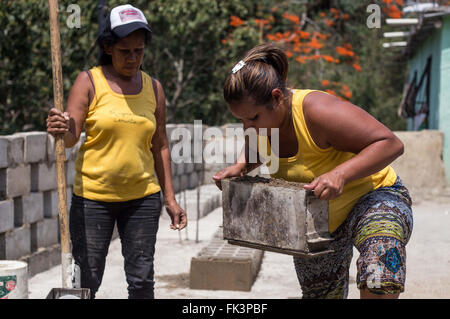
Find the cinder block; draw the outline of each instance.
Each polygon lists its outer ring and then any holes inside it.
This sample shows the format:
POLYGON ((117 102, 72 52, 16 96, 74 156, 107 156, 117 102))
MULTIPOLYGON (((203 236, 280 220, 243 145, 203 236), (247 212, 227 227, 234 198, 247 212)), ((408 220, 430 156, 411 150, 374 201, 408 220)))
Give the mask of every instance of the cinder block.
POLYGON ((43 161, 46 159, 47 132, 22 132, 24 133, 19 133, 13 134, 17 136, 23 137, 24 143, 24 163, 33 163, 43 161))
POLYGON ((12 200, 8 200, 4 201, 0 201, 0 233, 6 232, 11 230, 14 229, 14 204, 12 200))
POLYGON ((31 254, 31 248, 30 229, 29 225, 24 225, 19 228, 15 228, 14 230, 1 234, 0 235, 0 259, 17 260, 24 256, 31 254))
POLYGON ((174 175, 180 176, 184 174, 184 169, 185 163, 181 162, 182 163, 175 163, 176 170, 176 174, 174 175))
POLYGON ((184 172, 185 174, 189 174, 193 172, 194 170, 194 164, 193 162, 191 163, 185 163, 184 172))
POLYGON ((58 188, 57 187, 57 180, 56 163, 50 163, 40 163, 32 164, 31 169, 31 191, 46 191, 58 188))
POLYGON ((53 245, 58 244, 58 238, 59 226, 57 218, 52 218, 50 219, 46 218, 42 220, 32 224, 31 227, 31 246, 33 251, 35 251, 39 248, 44 247, 48 247, 53 245))
POLYGON ((66 163, 65 167, 66 179, 66 184, 67 186, 71 186, 74 184, 75 172, 75 164, 73 160, 68 160, 66 163))
MULTIPOLYGON (((52 218, 58 216, 58 191, 56 190, 53 190, 49 191, 43 192, 44 200, 44 217, 47 218, 52 218)), ((67 187, 66 191, 67 209, 69 213, 72 197, 72 187, 67 187)))
POLYGON ((178 193, 180 190, 180 177, 178 176, 172 176, 172 181, 174 192, 174 193, 178 193))
POLYGON ((4 169, 0 169, 0 199, 10 198, 11 199, 15 197, 21 196, 29 194, 31 185, 30 184, 30 165, 22 165, 18 166, 4 169))
POLYGON ((172 136, 172 132, 176 129, 177 125, 175 124, 166 124, 166 135, 170 145, 173 141, 174 142, 171 137, 172 136))
POLYGON ((8 148, 9 142, 4 138, 0 137, 0 168, 4 168, 8 167, 8 148))
POLYGON ((199 182, 198 172, 193 172, 189 174, 188 179, 188 189, 193 189, 197 187, 199 182))
POLYGON ((61 263, 61 258, 60 247, 59 245, 55 245, 47 248, 41 248, 31 254, 21 258, 21 261, 27 262, 28 266, 28 277, 36 276, 35 275, 47 270, 61 263))
POLYGON ((28 224, 33 223, 44 218, 44 214, 43 193, 39 192, 31 192, 30 194, 14 198, 14 218, 15 226, 18 227, 22 226, 24 224, 28 224))
POLYGON ((189 180, 188 175, 181 175, 180 178, 180 191, 183 191, 187 189, 188 187, 189 180))
MULTIPOLYGON (((51 135, 47 133, 47 161, 52 162, 52 163, 56 161, 56 142, 55 138, 51 135)), ((65 159, 66 161, 72 158, 72 148, 66 148, 65 151, 65 159)))
POLYGON ((249 248, 230 245, 226 241, 219 238, 213 238, 209 244, 195 257, 191 258, 190 277, 190 289, 226 290, 250 291, 256 277, 260 269, 263 255, 263 251, 249 248))
POLYGON ((58 195, 57 190, 51 190, 53 191, 49 191, 43 192, 44 200, 44 217, 47 218, 51 218, 57 216, 58 216, 58 195))
MULTIPOLYGON (((3 154, 6 148, 7 167, 14 167, 23 163, 24 157, 24 141, 23 137, 15 135, 8 135, 6 136, 1 136, 0 139, 1 141, 2 139, 1 148, 3 154)), ((4 167, 4 159, 5 155, 3 155, 2 166, 4 167)))
POLYGON ((317 198, 310 192, 303 189, 304 184, 288 182, 283 180, 244 176, 230 179, 222 180, 223 222, 223 237, 231 243, 260 249, 264 249, 287 254, 309 257, 325 254, 331 251, 328 248, 331 241, 328 226, 328 202, 317 198))

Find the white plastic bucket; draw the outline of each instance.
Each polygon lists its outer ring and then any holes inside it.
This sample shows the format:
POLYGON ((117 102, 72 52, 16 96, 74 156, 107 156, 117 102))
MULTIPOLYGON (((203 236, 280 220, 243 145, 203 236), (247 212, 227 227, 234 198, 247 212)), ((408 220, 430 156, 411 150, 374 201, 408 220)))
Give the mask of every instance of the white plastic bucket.
POLYGON ((27 263, 21 261, 9 260, 0 260, 0 299, 28 299, 28 267, 27 263))

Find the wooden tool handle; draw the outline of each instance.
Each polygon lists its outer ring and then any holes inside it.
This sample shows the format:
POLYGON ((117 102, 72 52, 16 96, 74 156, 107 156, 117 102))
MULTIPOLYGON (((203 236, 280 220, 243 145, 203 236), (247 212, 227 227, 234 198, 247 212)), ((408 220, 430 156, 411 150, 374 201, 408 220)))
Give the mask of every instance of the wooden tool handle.
MULTIPOLYGON (((67 207, 65 169, 65 154, 64 135, 56 135, 56 159, 57 175, 58 197, 58 211, 60 232, 61 244, 61 249, 63 273, 63 288, 70 288, 71 278, 71 256, 67 207)), ((48 0, 49 7, 50 25, 51 50, 52 66, 54 101, 54 107, 63 112, 63 84, 61 60, 60 38, 58 14, 58 0, 48 0)))

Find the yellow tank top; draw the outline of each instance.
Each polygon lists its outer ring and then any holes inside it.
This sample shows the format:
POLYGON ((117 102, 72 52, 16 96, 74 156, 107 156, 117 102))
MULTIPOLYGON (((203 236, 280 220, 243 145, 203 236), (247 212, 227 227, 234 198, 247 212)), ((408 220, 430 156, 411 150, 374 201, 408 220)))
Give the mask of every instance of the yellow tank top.
MULTIPOLYGON (((315 178, 330 171, 342 163, 357 155, 353 153, 338 151, 332 147, 325 149, 319 148, 312 139, 306 125, 302 105, 304 99, 306 95, 315 90, 295 90, 293 96, 292 105, 293 119, 299 148, 298 152, 295 156, 287 158, 278 158, 279 162, 279 170, 270 177, 283 179, 289 181, 305 183, 310 183, 315 178)), ((330 232, 334 232, 344 221, 357 201, 364 195, 369 192, 380 187, 391 186, 395 183, 397 176, 393 168, 388 166, 376 173, 361 179, 355 180, 345 185, 342 195, 335 199, 329 201, 329 228, 330 232)), ((271 154, 270 145, 267 138, 260 136, 258 146, 262 154, 271 154)))
POLYGON ((151 149, 152 145, 151 141, 156 128, 156 120, 154 114, 156 106, 156 102, 151 79, 146 73, 142 72, 142 88, 140 93, 133 95, 124 95, 114 92, 110 87, 100 67, 90 69, 95 88, 95 95, 90 105, 85 123, 86 140, 78 152, 75 163, 76 174, 73 189, 74 194, 88 199, 109 202, 126 201, 143 197, 160 191, 160 187, 156 178, 154 170, 154 161, 151 149))

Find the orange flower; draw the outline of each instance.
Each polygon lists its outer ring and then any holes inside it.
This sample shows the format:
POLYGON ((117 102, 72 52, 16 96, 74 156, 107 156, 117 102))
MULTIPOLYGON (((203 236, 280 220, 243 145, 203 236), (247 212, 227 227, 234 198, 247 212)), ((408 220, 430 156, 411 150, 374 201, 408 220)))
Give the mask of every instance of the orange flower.
POLYGON ((290 58, 294 55, 293 54, 291 51, 288 50, 285 52, 287 57, 290 58))
POLYGON ((326 92, 333 95, 337 96, 336 92, 332 90, 328 89, 324 92, 326 92))
POLYGON ((354 69, 359 72, 360 71, 363 69, 361 67, 358 63, 354 63, 353 66, 354 69))
POLYGON ((293 14, 290 14, 286 12, 284 13, 283 13, 282 17, 296 24, 300 24, 300 20, 298 16, 293 14))
POLYGON ((300 38, 305 39, 309 39, 310 35, 310 33, 305 31, 301 31, 297 32, 299 33, 300 38))
POLYGON ((322 18, 326 16, 326 13, 324 12, 320 12, 320 17, 322 17, 322 18))
POLYGON ((343 93, 346 98, 349 99, 353 97, 351 96, 353 96, 351 91, 347 91, 343 93))
POLYGON ((234 27, 238 27, 244 23, 244 21, 238 17, 236 16, 232 16, 230 17, 230 21, 229 25, 234 27))
POLYGON ((300 63, 305 64, 305 60, 301 57, 297 57, 296 60, 296 61, 300 63))
POLYGON ((334 58, 331 56, 325 55, 320 56, 323 57, 321 58, 327 62, 331 63, 335 62, 334 58))
POLYGON ((324 19, 324 21, 327 25, 331 27, 331 26, 335 25, 335 22, 332 21, 328 19, 324 19))
POLYGON ((269 20, 267 19, 255 19, 255 23, 259 25, 260 24, 265 25, 269 24, 269 20))
POLYGON ((346 47, 338 46, 336 47, 336 51, 339 55, 350 56, 350 57, 354 56, 354 52, 345 48, 346 47))
POLYGON ((308 46, 314 49, 319 49, 323 47, 323 45, 322 44, 318 42, 316 38, 314 38, 309 42, 307 44, 308 46))
POLYGON ((331 83, 327 80, 322 80, 321 82, 322 86, 327 86, 331 83))
POLYGON ((228 43, 227 42, 227 40, 225 39, 221 39, 221 43, 224 44, 228 43))

